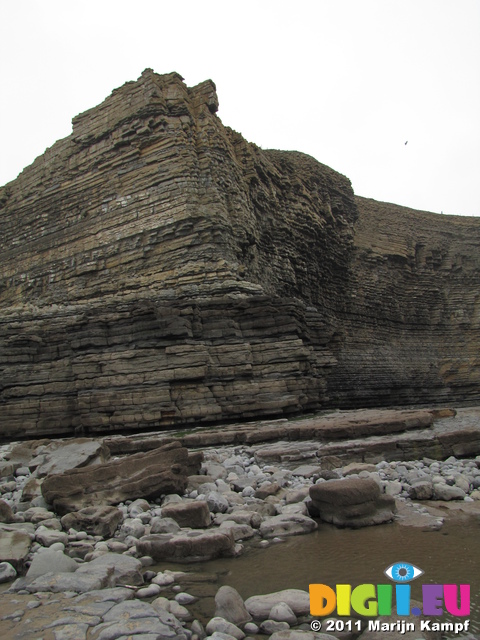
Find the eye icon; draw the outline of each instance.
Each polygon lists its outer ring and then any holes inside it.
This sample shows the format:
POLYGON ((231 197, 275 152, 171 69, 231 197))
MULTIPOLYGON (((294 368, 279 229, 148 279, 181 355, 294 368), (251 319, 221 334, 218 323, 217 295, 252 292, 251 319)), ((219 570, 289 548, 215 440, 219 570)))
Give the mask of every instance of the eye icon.
POLYGON ((411 581, 418 577, 425 572, 414 565, 406 562, 396 562, 385 569, 384 573, 387 577, 396 582, 402 583, 406 583, 411 581))

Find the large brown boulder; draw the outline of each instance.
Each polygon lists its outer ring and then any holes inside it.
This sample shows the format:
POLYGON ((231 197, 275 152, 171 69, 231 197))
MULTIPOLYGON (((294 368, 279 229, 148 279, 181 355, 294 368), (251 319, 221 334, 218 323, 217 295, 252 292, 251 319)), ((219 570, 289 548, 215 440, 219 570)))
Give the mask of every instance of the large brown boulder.
POLYGON ((345 478, 347 479, 332 480, 314 485, 309 489, 314 508, 318 511, 321 519, 340 527, 358 528, 388 522, 393 520, 396 508, 394 498, 390 496, 381 494, 379 486, 373 479, 365 478, 345 478))
POLYGON ((137 543, 137 552, 141 555, 147 555, 158 561, 190 562, 203 561, 225 556, 233 556, 235 552, 235 540, 231 530, 221 531, 217 529, 203 531, 195 530, 185 531, 175 534, 152 534, 141 538, 137 543))
POLYGON ((162 517, 174 519, 181 527, 200 528, 205 528, 209 526, 211 522, 211 517, 209 508, 207 502, 203 500, 181 503, 171 503, 162 507, 162 517))
POLYGON ((187 484, 187 478, 194 466, 198 474, 202 457, 196 454, 189 456, 188 451, 178 442, 172 442, 146 453, 139 453, 124 458, 82 468, 70 470, 60 474, 50 475, 43 481, 42 490, 44 498, 61 515, 87 507, 102 505, 114 505, 129 499, 145 498, 154 499, 169 493, 183 493, 187 484))

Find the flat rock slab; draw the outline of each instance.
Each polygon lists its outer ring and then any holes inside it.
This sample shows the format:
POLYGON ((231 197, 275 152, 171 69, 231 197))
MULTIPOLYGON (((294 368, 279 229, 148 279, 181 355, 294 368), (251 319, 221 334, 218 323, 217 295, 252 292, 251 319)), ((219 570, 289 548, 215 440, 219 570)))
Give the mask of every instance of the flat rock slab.
POLYGON ((1 624, 1 634, 2 640, 31 640, 39 638, 51 639, 58 638, 65 640, 84 640, 87 636, 87 629, 91 631, 103 621, 103 617, 118 603, 133 598, 133 590, 118 587, 104 589, 78 595, 74 597, 66 596, 61 593, 51 593, 45 592, 37 594, 4 593, 0 595, 1 624))
POLYGON ((186 487, 188 474, 192 473, 192 465, 199 471, 201 456, 195 454, 190 458, 187 450, 178 442, 172 442, 149 452, 130 455, 125 458, 47 476, 42 485, 42 492, 47 503, 53 504, 56 511, 61 515, 87 507, 102 505, 114 505, 129 499, 135 500, 139 498, 154 499, 164 494, 175 493, 182 494, 186 487))
POLYGON ((430 507, 419 509, 419 505, 415 503, 396 500, 397 512, 395 516, 395 522, 400 525, 410 527, 415 527, 425 531, 435 531, 442 528, 445 514, 440 509, 430 508, 430 507))
POLYGON ((31 470, 36 470, 36 475, 40 478, 52 474, 63 473, 68 470, 86 466, 85 465, 104 462, 110 458, 110 451, 103 442, 93 439, 79 438, 66 441, 61 441, 53 442, 46 446, 40 447, 40 451, 37 456, 30 461, 28 465, 31 470))
POLYGON ((9 530, 3 527, 0 533, 0 562, 8 562, 18 571, 22 571, 25 562, 29 553, 32 542, 30 535, 22 530, 9 530))
POLYGON ((126 584, 136 586, 143 584, 142 565, 140 561, 130 556, 113 553, 107 553, 85 564, 81 564, 75 572, 65 571, 57 573, 50 572, 33 579, 27 577, 18 579, 12 586, 12 590, 18 591, 26 590, 31 593, 42 592, 51 592, 58 593, 71 591, 81 593, 118 586, 122 586, 126 584))
POLYGON ((175 534, 152 534, 141 538, 137 543, 137 550, 140 554, 149 556, 156 560, 167 560, 181 562, 203 561, 219 557, 234 555, 235 545, 235 540, 231 530, 221 531, 217 529, 206 531, 192 531, 175 534))

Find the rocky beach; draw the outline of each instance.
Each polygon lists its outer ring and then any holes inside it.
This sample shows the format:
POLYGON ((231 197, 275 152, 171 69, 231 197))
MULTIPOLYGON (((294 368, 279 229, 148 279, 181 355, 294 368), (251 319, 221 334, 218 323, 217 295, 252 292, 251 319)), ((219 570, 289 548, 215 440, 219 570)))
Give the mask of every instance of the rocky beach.
MULTIPOLYGON (((292 421, 265 421, 227 428, 199 429, 185 435, 173 432, 85 439, 27 441, 2 445, 0 468, 0 579, 6 589, 0 596, 0 626, 3 638, 99 640, 173 638, 191 640, 263 637, 279 640, 376 637, 359 617, 358 628, 327 633, 311 631, 309 592, 297 588, 257 594, 244 599, 233 587, 216 583, 211 575, 198 572, 198 566, 216 558, 238 558, 254 549, 265 549, 292 536, 308 535, 324 521, 341 528, 388 527, 391 522, 423 532, 440 532, 446 521, 460 517, 477 519, 480 515, 480 457, 459 455, 480 438, 479 409, 340 412, 292 421), (438 459, 429 458, 440 437, 458 452, 438 459), (363 450, 349 434, 353 423, 371 434, 362 437, 363 450), (211 610, 195 615, 195 603, 209 594, 211 610), (422 456, 412 460, 407 454, 414 443, 422 456), (393 428, 397 442, 397 458, 390 449, 393 428), (198 446, 185 448, 184 441, 196 439, 198 446), (104 478, 104 486, 97 485, 96 478, 104 478)), ((412 637, 441 638, 431 632, 412 637)))
MULTIPOLYGON (((0 191, 0 632, 2 640, 239 640, 256 637, 274 640, 438 639, 460 635, 453 629, 422 628, 422 615, 404 616, 416 629, 372 627, 364 615, 320 621, 310 614, 309 581, 323 579, 314 560, 338 558, 338 571, 348 568, 347 544, 357 555, 374 543, 362 567, 372 581, 385 580, 386 563, 413 558, 421 537, 428 535, 453 584, 464 569, 473 586, 471 629, 463 628, 465 639, 480 633, 476 580, 480 559, 475 544, 465 549, 450 535, 449 522, 475 533, 480 513, 480 218, 438 215, 357 196, 348 178, 301 152, 262 149, 220 122, 216 87, 211 79, 189 88, 177 72, 160 75, 147 68, 138 79, 115 89, 103 102, 72 118, 72 134, 57 142, 0 191), (408 547, 397 547, 372 570, 373 555, 408 530, 408 547), (246 579, 238 590, 229 581, 244 558, 246 579), (279 589, 267 577, 288 564, 279 589), (304 548, 291 546, 291 540, 305 540, 304 548), (339 531, 353 534, 347 538, 334 538, 339 531)), ((396 626, 384 607, 377 624, 396 626)), ((445 580, 431 569, 429 580, 445 580)))

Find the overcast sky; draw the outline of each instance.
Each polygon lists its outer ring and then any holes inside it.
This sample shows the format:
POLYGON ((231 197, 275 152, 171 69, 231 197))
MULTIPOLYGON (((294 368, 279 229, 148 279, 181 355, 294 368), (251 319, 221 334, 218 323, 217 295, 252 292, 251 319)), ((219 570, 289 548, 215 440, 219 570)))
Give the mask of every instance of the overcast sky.
POLYGON ((455 214, 480 215, 480 0, 181 0, 81 0, 0 0, 0 136, 0 185, 11 180, 58 139, 71 134, 71 117, 101 102, 115 88, 138 77, 146 66, 159 73, 178 71, 190 87, 210 77, 217 84, 220 120, 263 148, 291 149, 305 152, 349 177, 356 194, 420 209, 455 214))

